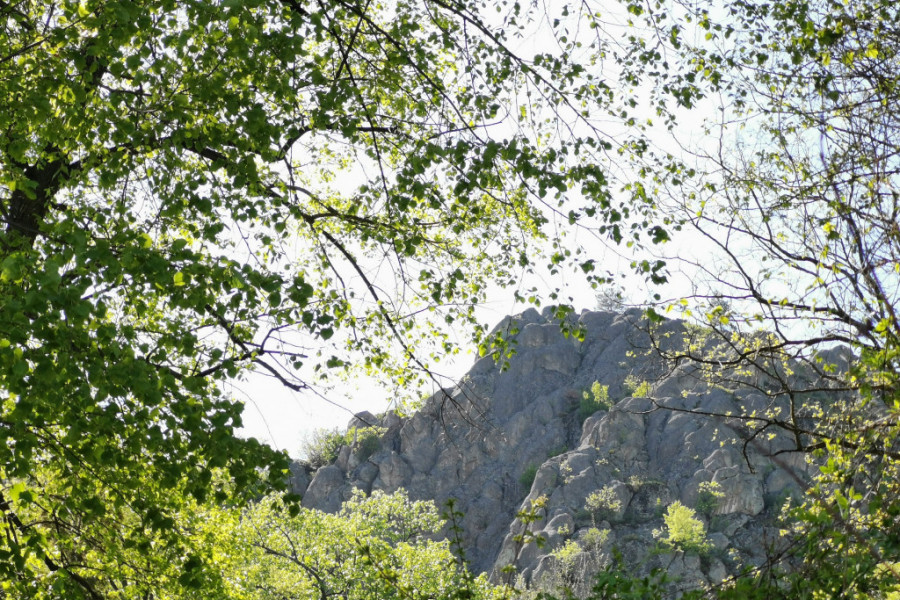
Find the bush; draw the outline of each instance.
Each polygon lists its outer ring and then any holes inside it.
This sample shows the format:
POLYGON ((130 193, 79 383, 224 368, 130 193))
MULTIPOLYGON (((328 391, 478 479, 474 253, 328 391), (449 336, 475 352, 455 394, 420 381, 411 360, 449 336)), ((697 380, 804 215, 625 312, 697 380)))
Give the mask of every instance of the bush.
POLYGON ((567 540, 564 545, 556 549, 551 554, 566 566, 574 563, 578 556, 582 551, 580 544, 574 540, 567 540))
POLYGON ((333 462, 337 459, 341 447, 345 445, 350 446, 355 455, 362 461, 366 460, 377 451, 380 445, 380 441, 385 429, 381 427, 372 426, 361 428, 351 428, 346 433, 342 433, 337 429, 317 429, 304 442, 302 450, 310 467, 315 470, 333 462))
POLYGON ((609 398, 608 389, 608 385, 601 385, 597 380, 591 386, 590 391, 586 390, 582 392, 582 397, 579 404, 578 415, 579 421, 582 423, 590 416, 599 410, 608 410, 613 407, 613 402, 609 398))
POLYGON ((574 516, 575 522, 582 524, 588 521, 593 522, 593 516, 589 510, 585 508, 576 510, 574 516))
POLYGON ((582 539, 585 549, 590 552, 599 553, 608 539, 610 533, 608 529, 601 530, 595 527, 590 527, 583 535, 582 539))
POLYGON ((586 505, 592 516, 592 520, 596 524, 597 520, 609 519, 618 512, 622 508, 622 504, 615 493, 612 486, 608 485, 589 494, 586 499, 586 505))
POLYGON ((680 501, 675 501, 669 506, 664 518, 667 531, 655 530, 653 534, 657 537, 667 536, 661 542, 673 549, 704 554, 710 550, 711 544, 707 539, 703 522, 697 518, 694 510, 684 505, 680 501))
POLYGON ((525 469, 521 475, 519 481, 522 487, 526 490, 530 490, 531 487, 535 479, 538 468, 538 464, 530 463, 525 469))
POLYGON ((548 458, 553 458, 560 455, 565 454, 568 450, 568 446, 565 444, 560 445, 560 446, 550 449, 547 454, 548 458))
POLYGON ((347 438, 355 434, 355 441, 352 447, 354 452, 360 461, 365 461, 375 453, 380 447, 381 437, 384 434, 385 428, 372 426, 348 431, 347 438))
POLYGON ((623 386, 630 395, 635 398, 646 398, 650 397, 652 391, 652 387, 649 381, 639 379, 633 375, 628 375, 623 382, 623 386))
POLYGON ((337 458, 340 448, 345 442, 344 435, 340 433, 338 429, 319 428, 313 431, 304 442, 301 450, 305 456, 307 462, 312 469, 316 470, 326 465, 333 463, 337 458))
POLYGON ((724 495, 718 482, 704 482, 700 484, 699 489, 696 509, 702 514, 708 517, 718 508, 721 499, 724 495))
POLYGON ((555 575, 555 586, 561 590, 571 589, 571 587, 579 583, 579 567, 584 567, 584 559, 582 547, 577 541, 571 539, 566 541, 564 545, 554 550, 551 554, 558 560, 558 571, 555 575))

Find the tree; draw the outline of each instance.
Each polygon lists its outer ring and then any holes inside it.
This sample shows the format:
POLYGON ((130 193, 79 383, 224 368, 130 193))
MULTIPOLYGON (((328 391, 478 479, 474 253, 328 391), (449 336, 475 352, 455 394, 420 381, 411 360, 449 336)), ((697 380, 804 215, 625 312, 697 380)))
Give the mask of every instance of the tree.
MULTIPOLYGON (((515 55, 516 35, 526 35, 537 13, 516 3, 480 4, 455 0, 311 3, 288 0, 61 0, 0 2, 0 211, 4 224, 0 240, 0 571, 8 596, 140 597, 205 586, 205 560, 179 516, 186 502, 241 502, 283 482, 288 458, 253 441, 235 438, 243 406, 227 392, 227 383, 254 369, 297 391, 306 391, 318 376, 355 364, 385 372, 400 384, 428 375, 428 348, 413 345, 421 338, 434 339, 439 351, 453 352, 449 328, 466 327, 485 353, 503 352, 505 331, 489 341, 472 312, 490 285, 515 286, 545 261, 551 274, 573 265, 595 283, 605 280, 594 260, 559 235, 559 223, 593 229, 616 240, 666 239, 666 228, 648 221, 651 203, 614 203, 607 151, 615 147, 597 121, 621 101, 591 67, 602 56, 604 40, 570 36, 567 6, 545 15, 553 44, 526 60, 515 55)), ((538 304, 538 292, 520 286, 518 297, 538 304)), ((638 266, 654 278, 659 264, 638 266)))
POLYGON ((678 500, 668 506, 667 511, 663 518, 665 522, 666 530, 654 531, 654 535, 660 538, 665 545, 672 549, 688 552, 696 552, 702 554, 708 552, 711 546, 706 537, 706 529, 704 523, 697 518, 694 510, 684 505, 678 500))
MULTIPOLYGON (((896 6, 880 0, 847 3, 826 1, 753 3, 738 0, 713 8, 682 2, 625 3, 639 26, 621 51, 635 84, 650 87, 649 97, 681 141, 677 123, 699 108, 710 115, 698 129, 708 137, 692 140, 688 152, 655 151, 658 168, 648 171, 644 184, 685 228, 704 241, 703 250, 692 256, 667 257, 668 266, 686 268, 696 286, 691 297, 662 304, 700 322, 679 346, 659 340, 670 359, 694 365, 707 382, 723 387, 755 385, 769 401, 768 409, 743 415, 745 443, 754 444, 777 432, 787 432, 789 443, 776 453, 805 452, 822 464, 822 474, 811 482, 798 475, 798 481, 810 487, 804 504, 786 515, 794 530, 787 552, 732 593, 739 597, 885 597, 896 592, 899 546, 896 531, 900 414, 898 375, 900 239, 898 235, 898 66, 900 43, 896 6), (836 551, 842 563, 829 563, 836 551)), ((659 319, 659 306, 649 316, 659 319)))
POLYGON ((340 513, 333 515, 305 508, 287 519, 282 508, 282 498, 274 495, 265 498, 247 510, 216 509, 204 516, 203 521, 215 549, 215 562, 222 569, 230 597, 260 600, 300 597, 327 598, 337 596, 355 600, 393 598, 501 598, 503 590, 490 585, 485 576, 472 577, 452 554, 448 542, 430 539, 444 524, 432 502, 411 502, 403 489, 389 495, 377 491, 367 498, 360 492, 344 504, 340 513))

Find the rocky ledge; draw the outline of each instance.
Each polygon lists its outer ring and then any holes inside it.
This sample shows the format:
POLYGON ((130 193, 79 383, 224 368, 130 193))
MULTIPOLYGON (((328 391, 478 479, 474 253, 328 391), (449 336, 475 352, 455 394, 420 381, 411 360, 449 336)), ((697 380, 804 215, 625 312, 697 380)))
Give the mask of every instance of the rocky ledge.
MULTIPOLYGON (((731 416, 771 410, 776 400, 761 394, 759 385, 726 389, 706 385, 689 366, 673 368, 655 355, 642 313, 634 309, 621 314, 584 311, 577 320, 585 335, 582 341, 562 334, 558 321, 531 310, 501 322, 496 329, 515 330, 516 354, 503 372, 491 358, 481 358, 455 387, 438 392, 410 417, 361 413, 350 422, 349 428, 378 427, 376 444, 345 444, 336 461, 313 472, 300 463, 293 481, 306 506, 334 512, 354 489, 394 491, 404 487, 412 497, 444 503, 452 498, 460 512, 466 556, 473 568, 502 579, 505 567, 513 565, 520 582, 534 586, 583 581, 618 555, 635 575, 660 567, 669 574, 674 591, 718 583, 742 566, 760 565, 779 542, 774 519, 787 496, 797 495, 812 471, 803 455, 791 451, 791 437, 774 431, 751 438, 746 422, 731 416), (691 509, 705 536, 701 547, 666 545, 666 512, 677 502, 691 509), (516 515, 532 509, 538 520, 526 526, 516 515), (522 543, 527 541, 539 535, 546 544, 522 543)), ((676 345, 685 331, 683 322, 667 321, 659 325, 652 338, 676 345)))

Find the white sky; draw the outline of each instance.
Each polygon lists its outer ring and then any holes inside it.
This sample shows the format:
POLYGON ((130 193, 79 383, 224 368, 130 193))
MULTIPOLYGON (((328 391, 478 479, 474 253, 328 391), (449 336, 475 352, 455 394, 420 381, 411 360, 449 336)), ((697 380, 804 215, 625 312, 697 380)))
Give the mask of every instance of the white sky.
MULTIPOLYGON (((251 375, 244 381, 234 382, 232 392, 235 398, 245 402, 243 435, 256 438, 298 458, 304 440, 314 429, 324 428, 345 427, 354 413, 366 410, 375 413, 385 411, 392 399, 391 390, 381 385, 374 379, 360 377, 351 383, 336 385, 332 390, 323 390, 320 397, 313 392, 302 394, 286 389, 272 378, 262 375, 251 375)), ((506 316, 523 312, 529 306, 515 303, 512 290, 497 288, 488 295, 492 300, 477 309, 479 321, 491 328, 506 316)), ((448 386, 462 377, 477 359, 476 350, 460 340, 462 352, 451 360, 436 366, 436 372, 447 377, 448 386)), ((563 281, 577 311, 595 308, 597 302, 595 291, 574 273, 563 281)), ((595 257, 603 268, 616 272, 629 274, 630 259, 597 243, 595 257)), ((638 277, 629 275, 625 280, 629 300, 639 302, 648 297, 649 291, 638 277)), ((421 390, 420 397, 426 397, 438 390, 429 388, 421 390)), ((552 281, 537 282, 537 285, 550 290, 552 281)))
MULTIPOLYGON (((354 413, 365 410, 375 413, 386 410, 392 398, 391 391, 369 378, 358 378, 355 382, 314 393, 299 394, 285 388, 272 378, 261 375, 251 375, 246 380, 233 383, 233 396, 245 402, 244 423, 241 435, 252 436, 299 458, 303 441, 315 428, 344 428, 354 413)), ((588 245, 600 269, 625 274, 626 300, 637 303, 644 302, 651 293, 641 279, 633 275, 630 267, 631 259, 625 247, 607 248, 598 240, 591 240, 588 245)), ((558 276, 552 281, 533 280, 522 283, 525 288, 534 285, 546 291, 560 286, 567 293, 559 298, 564 303, 569 295, 576 311, 595 308, 597 302, 594 291, 575 272, 558 276)), ((479 321, 491 327, 505 317, 526 310, 528 305, 515 304, 513 290, 498 288, 489 293, 490 302, 478 309, 479 321)), ((461 353, 451 362, 437 366, 437 372, 448 377, 448 385, 466 373, 476 358, 475 351, 461 340, 461 353)), ((661 248, 669 255, 682 252, 701 257, 710 250, 708 245, 683 235, 661 248)), ((554 42, 538 29, 536 33, 518 41, 519 45, 515 50, 523 56, 530 56, 554 42)), ((682 119, 686 125, 676 132, 682 141, 698 142, 697 119, 682 119)), ((670 295, 686 295, 690 293, 691 274, 684 274, 667 290, 670 295)), ((669 134, 662 128, 657 144, 675 149, 669 134)), ((435 389, 420 390, 422 397, 429 396, 435 389)), ((550 2, 550 9, 559 11, 560 6, 550 2)), ((715 111, 715 106, 705 106, 705 112, 715 111)), ((606 3, 620 11, 621 7, 614 3, 606 3)), ((610 15, 609 22, 615 21, 614 15, 610 15)))

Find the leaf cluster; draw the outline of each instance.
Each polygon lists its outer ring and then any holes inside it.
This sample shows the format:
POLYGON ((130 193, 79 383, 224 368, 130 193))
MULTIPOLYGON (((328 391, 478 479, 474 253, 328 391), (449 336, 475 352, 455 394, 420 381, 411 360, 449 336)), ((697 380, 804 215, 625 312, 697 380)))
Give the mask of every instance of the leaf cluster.
POLYGON ((707 540, 705 526, 701 520, 697 518, 694 510, 684 505, 678 500, 668 506, 663 518, 666 529, 655 531, 654 534, 661 539, 663 543, 672 549, 703 554, 711 550, 711 543, 707 540))
POLYGON ((614 402, 610 399, 608 394, 609 386, 600 384, 599 382, 595 381, 589 390, 583 391, 579 402, 577 417, 579 421, 583 423, 587 418, 599 410, 608 410, 613 407, 614 402))
POLYGON ((330 429, 317 429, 310 433, 303 445, 302 450, 306 463, 314 470, 334 462, 338 457, 340 450, 343 446, 348 446, 360 461, 365 461, 380 448, 381 437, 385 431, 384 427, 374 426, 367 427, 352 427, 342 433, 338 428, 330 429))

